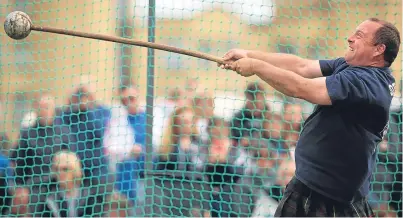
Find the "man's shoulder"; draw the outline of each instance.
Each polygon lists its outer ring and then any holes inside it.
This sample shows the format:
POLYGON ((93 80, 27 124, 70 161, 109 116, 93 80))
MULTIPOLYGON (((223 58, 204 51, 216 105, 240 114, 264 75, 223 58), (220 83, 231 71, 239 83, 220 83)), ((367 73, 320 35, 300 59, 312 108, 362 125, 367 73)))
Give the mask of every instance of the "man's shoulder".
POLYGON ((395 79, 389 68, 366 67, 362 66, 351 66, 346 69, 345 68, 346 73, 352 73, 354 74, 362 80, 368 82, 375 84, 379 86, 384 86, 389 88, 389 86, 395 83, 395 79))

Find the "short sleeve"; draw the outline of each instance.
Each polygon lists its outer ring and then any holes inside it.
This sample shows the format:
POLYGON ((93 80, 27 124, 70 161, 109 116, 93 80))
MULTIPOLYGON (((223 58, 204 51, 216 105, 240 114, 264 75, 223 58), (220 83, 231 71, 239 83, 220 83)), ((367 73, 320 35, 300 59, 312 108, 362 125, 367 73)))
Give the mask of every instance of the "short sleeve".
POLYGON ((374 75, 358 69, 347 69, 339 73, 326 77, 326 85, 328 92, 330 98, 333 104, 346 103, 358 103, 371 102, 375 99, 378 92, 382 92, 383 89, 380 83, 374 75))
POLYGON ((337 67, 345 63, 345 59, 343 58, 335 58, 337 59, 325 60, 319 60, 319 62, 321 70, 323 76, 329 76, 333 74, 337 67))

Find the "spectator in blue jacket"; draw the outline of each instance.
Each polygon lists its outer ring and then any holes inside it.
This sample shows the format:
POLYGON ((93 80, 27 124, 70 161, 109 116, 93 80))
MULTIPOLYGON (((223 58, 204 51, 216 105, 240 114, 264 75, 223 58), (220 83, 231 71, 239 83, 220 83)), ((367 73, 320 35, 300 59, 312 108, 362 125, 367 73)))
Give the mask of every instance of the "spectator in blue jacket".
POLYGON ((144 173, 146 127, 146 113, 139 107, 138 94, 138 90, 134 87, 125 87, 120 90, 120 105, 112 108, 112 113, 111 120, 106 132, 105 141, 105 147, 110 163, 110 169, 112 172, 116 172, 116 189, 134 203, 137 199, 137 204, 143 200, 137 198, 137 196, 145 196, 142 194, 137 195, 137 192, 142 192, 144 186, 141 179, 144 173))
POLYGON ((69 107, 62 112, 60 116, 60 120, 62 124, 68 127, 72 136, 77 142, 74 147, 70 147, 71 150, 77 153, 81 160, 85 177, 98 177, 108 174, 108 164, 107 159, 104 154, 104 150, 103 143, 105 127, 109 116, 105 108, 100 106, 96 103, 93 91, 88 86, 82 85, 75 90, 69 100, 69 107))

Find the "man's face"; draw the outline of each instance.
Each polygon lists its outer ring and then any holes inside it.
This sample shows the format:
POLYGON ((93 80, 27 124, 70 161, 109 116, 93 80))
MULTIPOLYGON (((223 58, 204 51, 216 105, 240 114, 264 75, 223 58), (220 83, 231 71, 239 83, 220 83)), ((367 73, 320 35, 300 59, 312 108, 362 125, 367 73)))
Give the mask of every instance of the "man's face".
POLYGON ((93 107, 95 102, 95 98, 92 87, 90 86, 81 86, 77 88, 75 92, 72 96, 71 98, 71 102, 74 107, 74 110, 85 111, 87 111, 93 107))
POLYGON ((180 134, 184 136, 188 136, 191 135, 193 126, 193 114, 191 111, 187 111, 183 113, 181 113, 183 114, 179 116, 181 117, 177 117, 177 118, 179 122, 178 126, 180 127, 180 134))
POLYGON ((227 127, 213 127, 209 130, 211 142, 210 147, 210 162, 216 162, 216 161, 220 162, 225 161, 228 155, 231 144, 229 137, 229 132, 227 127))
POLYGON ((200 110, 201 109, 202 116, 206 117, 210 117, 214 115, 214 103, 212 98, 207 98, 207 97, 200 100, 197 106, 200 110))
POLYGON ((378 23, 370 21, 365 21, 357 27, 355 32, 348 38, 348 42, 349 46, 347 51, 345 54, 345 58, 346 62, 350 65, 357 66, 366 66, 370 65, 373 61, 374 57, 382 54, 377 48, 374 44, 374 37, 376 32, 382 25, 378 23))
POLYGON ((65 164, 58 164, 54 166, 54 172, 56 172, 57 177, 57 181, 61 183, 61 184, 65 184, 69 182, 73 182, 74 180, 74 173, 73 173, 75 169, 70 166, 71 165, 65 164))
POLYGON ((126 91, 125 89, 121 95, 121 101, 124 106, 126 106, 127 110, 128 110, 129 114, 133 114, 137 113, 138 103, 138 94, 136 89, 132 88, 127 88, 126 91))
POLYGON ((53 123, 55 112, 55 103, 53 99, 49 96, 42 96, 38 104, 38 112, 39 122, 44 125, 52 125, 53 123))

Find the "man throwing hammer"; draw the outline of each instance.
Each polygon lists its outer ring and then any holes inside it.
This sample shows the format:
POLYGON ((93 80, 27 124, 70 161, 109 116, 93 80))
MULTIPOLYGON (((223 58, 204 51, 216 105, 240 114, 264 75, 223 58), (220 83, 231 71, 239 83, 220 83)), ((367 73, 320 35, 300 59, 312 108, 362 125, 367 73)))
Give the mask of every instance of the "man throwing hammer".
POLYGON ((394 61, 398 53, 400 44, 400 34, 396 27, 390 23, 376 18, 372 18, 362 22, 348 39, 348 49, 343 58, 338 58, 330 60, 308 60, 293 55, 268 53, 235 49, 231 50, 224 55, 225 63, 222 68, 234 70, 239 74, 246 77, 256 75, 273 87, 288 96, 303 99, 317 105, 312 115, 306 120, 295 150, 296 166, 295 176, 288 185, 275 214, 276 217, 315 216, 323 217, 335 216, 352 217, 350 216, 368 217, 373 216, 373 212, 366 199, 369 191, 371 174, 375 163, 377 147, 386 133, 388 127, 389 111, 393 95, 395 82, 389 68, 394 61))

